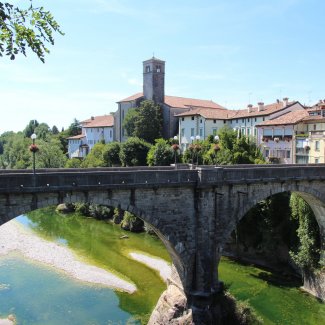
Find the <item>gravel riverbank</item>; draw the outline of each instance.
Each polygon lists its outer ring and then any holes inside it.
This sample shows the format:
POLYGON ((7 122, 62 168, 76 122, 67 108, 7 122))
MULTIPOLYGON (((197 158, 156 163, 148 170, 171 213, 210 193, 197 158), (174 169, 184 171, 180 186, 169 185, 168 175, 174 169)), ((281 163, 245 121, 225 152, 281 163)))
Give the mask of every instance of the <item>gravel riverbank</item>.
POLYGON ((161 277, 164 281, 165 282, 167 282, 167 280, 171 275, 171 266, 169 263, 162 259, 135 252, 132 252, 128 254, 135 260, 148 266, 148 267, 158 271, 161 277))
POLYGON ((12 221, 5 224, 0 227, 0 255, 6 255, 11 252, 19 252, 25 257, 32 260, 46 264, 62 271, 68 275, 78 280, 94 284, 104 285, 117 290, 133 293, 136 289, 135 285, 124 280, 105 270, 98 267, 86 264, 81 261, 67 248, 56 243, 47 241, 33 234, 32 232, 25 229, 15 221, 12 221))

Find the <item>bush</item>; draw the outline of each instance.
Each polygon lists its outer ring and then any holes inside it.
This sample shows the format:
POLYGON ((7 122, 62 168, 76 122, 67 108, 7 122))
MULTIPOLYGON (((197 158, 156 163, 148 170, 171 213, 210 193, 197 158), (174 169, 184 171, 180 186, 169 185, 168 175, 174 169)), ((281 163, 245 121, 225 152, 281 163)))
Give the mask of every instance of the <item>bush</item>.
POLYGON ((146 159, 151 145, 143 140, 142 139, 133 137, 134 138, 128 138, 128 140, 121 145, 120 158, 121 162, 123 166, 145 166, 146 164, 146 159))
POLYGON ((128 230, 132 232, 141 232, 143 231, 144 223, 141 219, 138 218, 133 214, 125 210, 123 220, 121 224, 121 226, 124 230, 128 230))

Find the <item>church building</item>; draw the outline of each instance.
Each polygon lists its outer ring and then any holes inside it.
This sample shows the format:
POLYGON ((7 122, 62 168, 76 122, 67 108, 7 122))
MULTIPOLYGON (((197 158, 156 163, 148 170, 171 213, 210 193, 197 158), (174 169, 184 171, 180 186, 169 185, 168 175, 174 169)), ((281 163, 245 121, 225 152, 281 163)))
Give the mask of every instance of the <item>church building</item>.
POLYGON ((163 113, 163 138, 170 138, 178 134, 178 119, 175 115, 182 113, 191 109, 200 108, 209 108, 213 109, 224 110, 225 108, 210 100, 204 100, 171 96, 165 95, 165 62, 154 57, 143 62, 143 91, 128 97, 118 102, 118 109, 115 115, 115 127, 116 141, 123 142, 127 139, 127 135, 123 125, 124 119, 129 109, 132 108, 138 107, 143 100, 151 100, 160 105, 163 113))

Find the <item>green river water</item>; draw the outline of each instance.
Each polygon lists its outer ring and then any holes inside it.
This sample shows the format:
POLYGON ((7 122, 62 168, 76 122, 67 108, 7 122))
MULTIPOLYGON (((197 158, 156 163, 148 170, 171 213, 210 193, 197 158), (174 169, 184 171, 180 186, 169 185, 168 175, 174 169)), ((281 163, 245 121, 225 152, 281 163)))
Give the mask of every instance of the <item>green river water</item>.
MULTIPOLYGON (((161 293, 167 287, 155 271, 129 258, 128 252, 137 251, 170 261, 168 254, 162 243, 157 238, 147 234, 136 234, 123 231, 119 226, 72 214, 66 216, 58 215, 49 207, 18 218, 18 221, 34 231, 42 237, 67 246, 88 262, 108 270, 135 284, 138 290, 133 294, 124 293, 75 281, 48 267, 34 263, 12 254, 0 259, 0 318, 12 313, 17 317, 17 324, 81 325, 85 324, 145 324, 161 293), (119 239, 127 233, 128 239, 119 239)), ((299 284, 294 281, 285 282, 270 272, 259 268, 240 264, 225 258, 220 262, 220 277, 225 283, 229 290, 237 299, 246 300, 254 307, 257 314, 263 318, 265 324, 325 324, 325 305, 299 290, 299 284)))

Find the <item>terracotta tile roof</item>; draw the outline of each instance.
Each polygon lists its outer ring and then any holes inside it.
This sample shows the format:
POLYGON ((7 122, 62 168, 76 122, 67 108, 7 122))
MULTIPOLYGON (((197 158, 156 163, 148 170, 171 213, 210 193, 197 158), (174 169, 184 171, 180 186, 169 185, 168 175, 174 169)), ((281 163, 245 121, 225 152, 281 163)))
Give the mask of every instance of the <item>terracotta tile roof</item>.
POLYGON ((249 113, 247 108, 242 110, 238 110, 237 112, 232 118, 236 118, 252 117, 268 115, 281 110, 288 107, 298 103, 297 101, 291 102, 290 101, 286 107, 284 107, 283 101, 278 102, 266 105, 264 105, 264 109, 262 111, 258 111, 258 107, 253 107, 251 108, 251 112, 249 113))
POLYGON ((81 139, 85 137, 85 135, 83 134, 79 134, 81 135, 72 136, 67 138, 68 140, 72 139, 70 140, 75 139, 81 139))
POLYGON ((309 123, 314 122, 325 122, 325 117, 324 117, 320 115, 315 115, 317 116, 308 116, 303 119, 303 122, 306 123, 311 122, 309 123))
POLYGON ((137 93, 133 95, 123 99, 117 102, 117 103, 126 102, 132 101, 140 98, 143 97, 143 93, 141 92, 142 93, 137 93))
POLYGON ((227 119, 231 117, 235 112, 230 110, 223 109, 207 108, 195 108, 180 114, 174 115, 178 117, 198 115, 203 117, 207 119, 227 119))
POLYGON ((102 116, 96 116, 81 122, 82 126, 82 127, 86 128, 97 127, 110 127, 114 126, 114 116, 112 115, 104 115, 102 116))
POLYGON ((187 109, 191 107, 206 108, 210 108, 225 109, 225 108, 211 100, 205 100, 188 98, 172 96, 165 96, 165 104, 172 107, 179 108, 187 108, 187 109))
POLYGON ((299 110, 295 111, 289 112, 274 119, 265 121, 257 125, 258 126, 281 125, 290 124, 295 124, 302 121, 303 120, 307 117, 308 117, 308 112, 305 110, 299 110))
MULTIPOLYGON (((179 108, 185 108, 187 109, 191 107, 199 107, 214 108, 225 109, 225 108, 211 100, 205 100, 188 98, 173 96, 167 96, 166 94, 165 99, 165 104, 172 107, 179 108)), ((137 93, 120 101, 117 102, 119 103, 132 101, 140 98, 144 96, 142 92, 141 93, 137 93)))

